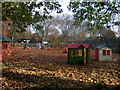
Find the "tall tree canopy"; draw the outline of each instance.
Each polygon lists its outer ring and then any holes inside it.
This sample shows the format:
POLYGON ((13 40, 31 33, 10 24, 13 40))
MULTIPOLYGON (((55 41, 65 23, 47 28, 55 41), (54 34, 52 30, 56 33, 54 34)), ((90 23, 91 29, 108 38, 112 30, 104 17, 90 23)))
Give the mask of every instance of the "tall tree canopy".
POLYGON ((84 21, 87 20, 85 21, 89 21, 89 24, 88 24, 91 28, 94 24, 96 26, 101 24, 104 25, 102 24, 107 24, 111 22, 112 20, 112 15, 120 13, 119 8, 118 10, 119 6, 119 3, 117 2, 89 2, 85 1, 87 2, 70 2, 69 6, 68 7, 70 11, 71 9, 74 14, 74 17, 76 21, 76 25, 77 23, 78 25, 84 21))
POLYGON ((19 28, 22 32, 26 30, 23 28, 28 27, 26 26, 37 22, 40 21, 44 20, 48 18, 51 18, 51 16, 49 16, 49 13, 53 11, 53 10, 58 12, 58 13, 62 12, 62 9, 58 8, 61 6, 58 2, 36 2, 38 3, 34 2, 3 2, 2 5, 2 21, 6 21, 8 18, 12 21, 12 25, 14 25, 14 26, 19 28), (37 9, 41 9, 41 8, 43 9, 43 13, 40 13, 39 10, 35 10, 37 9))

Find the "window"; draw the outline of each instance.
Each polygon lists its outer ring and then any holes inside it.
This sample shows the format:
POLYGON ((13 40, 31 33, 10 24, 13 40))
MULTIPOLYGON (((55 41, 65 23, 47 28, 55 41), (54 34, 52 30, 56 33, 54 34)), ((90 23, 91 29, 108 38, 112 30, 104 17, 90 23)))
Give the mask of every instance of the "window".
POLYGON ((76 57, 81 56, 82 56, 82 50, 76 50, 76 57))
POLYGON ((110 50, 107 50, 107 55, 110 55, 110 50))
POLYGON ((103 50, 103 55, 106 55, 106 50, 103 50))
POLYGON ((110 50, 103 50, 103 55, 110 55, 110 50))
POLYGON ((70 56, 73 57, 74 57, 74 51, 72 49, 70 52, 70 56))

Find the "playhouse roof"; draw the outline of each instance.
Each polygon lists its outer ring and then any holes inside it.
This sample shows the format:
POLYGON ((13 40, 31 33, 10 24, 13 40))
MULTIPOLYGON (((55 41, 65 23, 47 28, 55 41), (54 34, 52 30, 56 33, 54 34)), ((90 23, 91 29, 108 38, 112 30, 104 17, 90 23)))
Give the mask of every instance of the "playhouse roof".
POLYGON ((109 47, 103 46, 98 46, 95 48, 99 49, 106 48, 104 47, 108 48, 109 47))
POLYGON ((79 48, 80 46, 84 46, 86 48, 90 47, 89 46, 89 44, 70 44, 69 43, 68 48, 79 48))
POLYGON ((9 38, 1 34, 0 35, 0 41, 5 42, 10 42, 13 41, 9 38))

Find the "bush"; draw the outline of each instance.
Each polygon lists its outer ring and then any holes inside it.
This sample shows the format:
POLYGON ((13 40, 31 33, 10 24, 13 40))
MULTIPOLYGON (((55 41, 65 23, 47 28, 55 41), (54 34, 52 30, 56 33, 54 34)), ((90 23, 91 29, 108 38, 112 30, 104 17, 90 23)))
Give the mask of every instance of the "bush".
POLYGON ((114 53, 116 53, 120 54, 120 47, 114 47, 113 50, 114 53))

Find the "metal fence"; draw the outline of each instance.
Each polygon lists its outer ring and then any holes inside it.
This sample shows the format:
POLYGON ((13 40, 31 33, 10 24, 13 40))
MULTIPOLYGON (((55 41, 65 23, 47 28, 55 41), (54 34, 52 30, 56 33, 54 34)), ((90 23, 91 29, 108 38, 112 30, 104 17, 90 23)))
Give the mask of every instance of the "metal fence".
MULTIPOLYGON (((111 38, 107 39, 109 38, 105 39, 91 39, 80 42, 70 42, 73 43, 86 43, 90 45, 89 49, 90 48, 91 49, 95 49, 95 47, 103 45, 104 46, 106 46, 112 49, 112 51, 116 53, 120 53, 120 38, 117 39, 113 38, 115 39, 111 38)), ((27 43, 27 45, 31 47, 38 47, 39 45, 39 43, 27 43)), ((26 43, 14 43, 14 46, 20 46, 24 47, 24 46, 26 43)), ((56 45, 60 47, 62 46, 60 45, 56 45)), ((62 45, 65 47, 66 47, 66 45, 62 45)), ((46 46, 47 46, 47 45, 46 44, 46 46)), ((51 47, 52 47, 52 46, 51 45, 51 47)))

